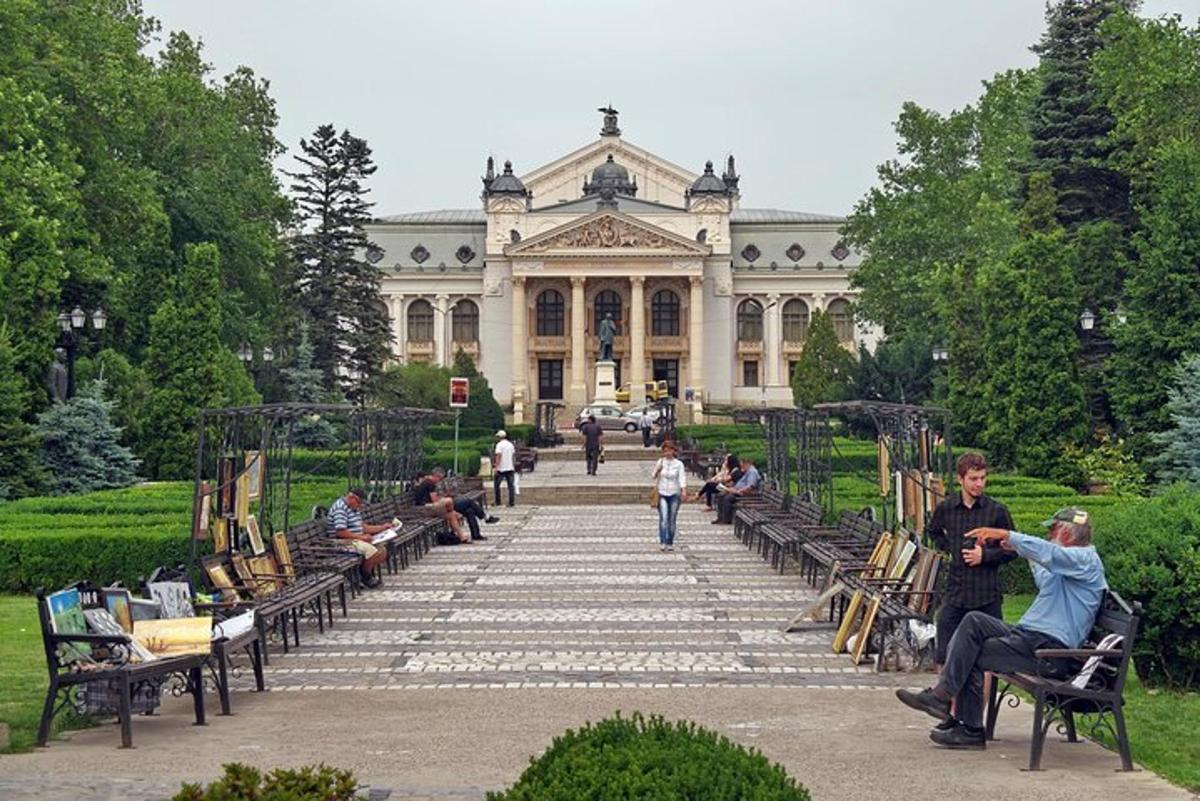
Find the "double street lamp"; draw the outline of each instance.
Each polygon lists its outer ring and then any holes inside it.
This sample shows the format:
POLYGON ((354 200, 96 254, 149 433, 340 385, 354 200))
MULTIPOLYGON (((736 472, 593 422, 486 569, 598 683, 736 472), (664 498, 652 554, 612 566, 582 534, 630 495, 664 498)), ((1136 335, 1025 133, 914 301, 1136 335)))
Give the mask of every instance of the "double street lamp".
MULTIPOLYGON (((67 376, 66 399, 73 397, 75 393, 75 377, 74 366, 78 350, 79 339, 88 320, 89 316, 81 307, 77 306, 69 312, 63 311, 57 316, 56 320, 64 336, 67 359, 67 376)), ((108 317, 102 308, 97 308, 90 315, 92 326, 97 332, 104 331, 108 317)))

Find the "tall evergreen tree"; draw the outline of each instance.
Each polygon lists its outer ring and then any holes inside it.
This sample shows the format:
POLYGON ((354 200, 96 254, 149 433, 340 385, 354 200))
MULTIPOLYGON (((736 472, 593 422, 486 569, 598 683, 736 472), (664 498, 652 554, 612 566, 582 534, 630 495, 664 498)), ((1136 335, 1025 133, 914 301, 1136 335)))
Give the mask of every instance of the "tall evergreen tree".
POLYGON ((40 490, 46 477, 36 457, 37 439, 32 428, 23 418, 29 407, 29 390, 25 378, 19 371, 7 324, 0 322, 0 500, 31 494, 40 490))
POLYGON ((478 370, 472 357, 460 347, 456 352, 452 374, 457 377, 466 377, 470 380, 468 407, 462 411, 461 425, 471 427, 483 427, 497 429, 503 427, 504 420, 502 410, 496 400, 487 380, 478 370))
POLYGON ((221 342, 222 319, 219 298, 220 275, 219 256, 215 246, 207 243, 187 247, 185 265, 172 296, 162 304, 152 317, 146 367, 152 386, 146 405, 146 438, 140 451, 150 474, 159 479, 190 477, 195 463, 197 414, 202 409, 256 403, 259 398, 248 375, 236 357, 221 342))
POLYGON ((817 403, 844 400, 853 376, 853 357, 839 342, 832 320, 828 314, 818 310, 812 316, 803 348, 792 377, 792 386, 795 405, 807 408, 817 403))
POLYGON ((366 142, 344 130, 339 137, 332 125, 318 126, 311 139, 301 139, 302 155, 296 157, 304 169, 290 175, 304 231, 293 242, 296 266, 295 286, 299 304, 311 326, 315 364, 323 373, 325 386, 358 397, 363 383, 379 372, 390 352, 391 335, 386 308, 380 296, 381 272, 364 258, 369 242, 363 226, 371 220, 365 180, 376 171, 366 142))
POLYGON ((1164 481, 1183 481, 1195 487, 1200 487, 1200 355, 1191 355, 1180 362, 1173 372, 1174 384, 1168 393, 1167 410, 1173 427, 1154 436, 1163 449, 1154 461, 1160 479, 1164 481))
POLYGON ((128 486, 136 482, 139 461, 128 448, 120 444, 121 430, 112 422, 111 415, 115 403, 104 398, 105 384, 101 379, 84 386, 81 391, 65 403, 57 403, 38 416, 38 432, 40 440, 40 459, 48 470, 50 494, 71 494, 128 486))
MULTIPOLYGON (((294 363, 282 370, 287 400, 302 403, 320 403, 327 391, 322 388, 322 372, 313 365, 313 348, 308 335, 308 326, 302 323, 294 363)), ((328 420, 315 416, 298 419, 293 423, 292 436, 295 443, 306 447, 323 448, 331 447, 337 443, 337 436, 332 425, 328 420)))

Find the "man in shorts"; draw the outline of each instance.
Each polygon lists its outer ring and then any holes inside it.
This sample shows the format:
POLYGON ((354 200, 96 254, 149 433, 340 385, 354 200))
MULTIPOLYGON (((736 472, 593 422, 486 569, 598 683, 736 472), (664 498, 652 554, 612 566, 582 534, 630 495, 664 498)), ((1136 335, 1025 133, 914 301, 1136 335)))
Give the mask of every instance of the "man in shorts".
POLYGON ((327 534, 341 540, 349 549, 357 552, 363 559, 360 569, 363 575, 364 584, 371 588, 378 587, 382 581, 376 574, 376 570, 387 558, 386 551, 372 544, 372 536, 389 528, 388 524, 365 524, 362 519, 361 510, 367 498, 365 490, 358 488, 353 488, 344 496, 337 499, 331 506, 326 517, 326 528, 327 534))

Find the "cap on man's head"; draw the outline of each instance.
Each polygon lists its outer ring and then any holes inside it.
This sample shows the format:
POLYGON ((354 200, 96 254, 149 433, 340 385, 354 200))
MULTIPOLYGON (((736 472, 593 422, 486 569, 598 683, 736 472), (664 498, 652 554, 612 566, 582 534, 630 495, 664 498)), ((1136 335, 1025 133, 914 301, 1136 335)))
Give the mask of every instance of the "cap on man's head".
POLYGON ((366 490, 360 487, 354 487, 349 490, 348 494, 356 496, 360 501, 367 502, 368 498, 368 495, 366 490))
POLYGON ((505 430, 501 429, 496 432, 495 437, 498 439, 503 439, 507 437, 507 434, 505 430))
POLYGON ((1042 525, 1046 527, 1051 527, 1057 522, 1064 522, 1071 523, 1075 525, 1083 525, 1089 523, 1090 517, 1087 511, 1076 507, 1064 507, 1056 511, 1053 516, 1046 520, 1042 521, 1042 525))

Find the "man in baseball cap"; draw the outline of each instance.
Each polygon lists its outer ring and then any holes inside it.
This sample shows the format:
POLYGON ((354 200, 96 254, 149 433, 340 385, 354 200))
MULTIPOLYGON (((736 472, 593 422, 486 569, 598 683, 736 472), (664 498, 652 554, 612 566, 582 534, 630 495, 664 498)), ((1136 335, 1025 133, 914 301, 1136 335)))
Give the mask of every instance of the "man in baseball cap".
POLYGON ((368 524, 363 522, 361 510, 367 501, 368 494, 364 489, 355 487, 349 490, 346 495, 336 500, 330 507, 326 517, 326 533, 340 540, 347 549, 352 549, 363 558, 361 569, 364 584, 368 587, 377 587, 381 582, 376 570, 387 558, 386 550, 372 544, 373 536, 389 528, 388 524, 368 524))

